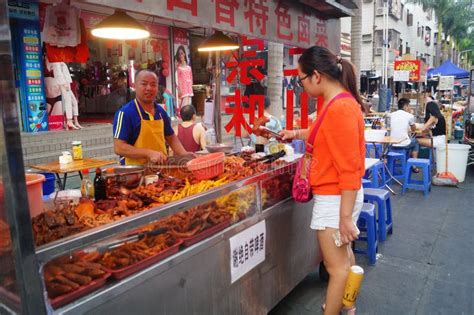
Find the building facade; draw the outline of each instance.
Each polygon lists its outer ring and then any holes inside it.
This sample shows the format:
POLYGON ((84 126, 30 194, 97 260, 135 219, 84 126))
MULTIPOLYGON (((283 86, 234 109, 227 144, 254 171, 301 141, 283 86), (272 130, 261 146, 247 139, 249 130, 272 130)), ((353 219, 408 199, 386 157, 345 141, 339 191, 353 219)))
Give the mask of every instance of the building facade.
MULTIPOLYGON (((435 58, 436 50, 437 22, 435 14, 430 10, 424 10, 422 6, 407 1, 395 0, 388 0, 388 36, 389 40, 388 77, 393 77, 393 62, 404 55, 409 54, 415 58, 423 61, 429 67, 433 67, 435 58)), ((362 34, 361 55, 361 64, 359 65, 362 76, 374 78, 379 77, 382 71, 383 35, 383 6, 384 0, 362 0, 362 34)), ((350 33, 351 22, 351 18, 341 19, 341 33, 350 33)), ((351 49, 357 49, 355 46, 351 49)))

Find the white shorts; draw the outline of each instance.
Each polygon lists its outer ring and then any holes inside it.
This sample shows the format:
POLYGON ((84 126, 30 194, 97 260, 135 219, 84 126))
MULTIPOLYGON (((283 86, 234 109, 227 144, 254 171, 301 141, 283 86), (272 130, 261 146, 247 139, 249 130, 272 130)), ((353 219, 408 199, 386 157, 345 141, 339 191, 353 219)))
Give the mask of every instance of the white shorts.
POLYGON ((433 137, 433 147, 436 148, 440 146, 445 146, 446 136, 444 135, 439 135, 441 136, 437 136, 433 137))
MULTIPOLYGON (((330 228, 339 229, 341 195, 314 195, 314 204, 312 218, 310 228, 316 230, 325 230, 326 228, 330 228)), ((363 187, 357 193, 356 200, 352 214, 352 218, 355 225, 356 224, 363 205, 364 200, 364 196, 363 187)))

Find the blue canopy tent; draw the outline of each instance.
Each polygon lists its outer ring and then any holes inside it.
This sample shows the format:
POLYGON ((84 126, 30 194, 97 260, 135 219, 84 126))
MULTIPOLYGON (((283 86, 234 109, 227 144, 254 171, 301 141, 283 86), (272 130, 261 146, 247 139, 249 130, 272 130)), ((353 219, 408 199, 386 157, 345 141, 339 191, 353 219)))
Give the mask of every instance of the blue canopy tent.
POLYGON ((456 66, 452 62, 448 60, 438 67, 437 68, 433 68, 428 70, 428 76, 430 79, 436 76, 455 76, 456 79, 463 78, 468 78, 469 76, 469 72, 456 66))

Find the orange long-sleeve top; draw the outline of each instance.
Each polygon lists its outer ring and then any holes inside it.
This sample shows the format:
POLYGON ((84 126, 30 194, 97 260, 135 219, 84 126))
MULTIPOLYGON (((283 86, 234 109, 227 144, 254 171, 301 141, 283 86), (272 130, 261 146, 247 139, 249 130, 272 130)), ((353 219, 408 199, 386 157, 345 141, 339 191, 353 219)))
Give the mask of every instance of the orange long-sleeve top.
MULTIPOLYGON (((364 123, 360 105, 352 98, 341 98, 334 101, 330 107, 317 133, 313 146, 312 160, 310 174, 310 180, 312 188, 314 194, 323 195, 340 195, 342 190, 358 190, 361 186, 361 180, 365 172, 365 154, 364 123)), ((315 122, 311 128, 310 133, 315 124, 315 122)))

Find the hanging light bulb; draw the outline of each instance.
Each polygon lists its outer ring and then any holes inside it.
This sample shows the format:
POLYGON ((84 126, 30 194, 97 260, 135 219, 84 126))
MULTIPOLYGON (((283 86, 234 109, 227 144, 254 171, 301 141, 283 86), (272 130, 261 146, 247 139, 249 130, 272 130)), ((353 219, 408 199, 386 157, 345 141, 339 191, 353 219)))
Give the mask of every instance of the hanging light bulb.
POLYGON ((106 18, 96 25, 96 27, 91 31, 92 35, 101 38, 121 40, 130 40, 148 38, 150 34, 143 25, 123 11, 121 10, 115 10, 114 14, 106 18))
POLYGON ((239 44, 229 37, 224 34, 220 31, 216 31, 214 34, 204 40, 199 46, 197 51, 203 52, 226 51, 231 50, 235 50, 239 48, 239 44))

